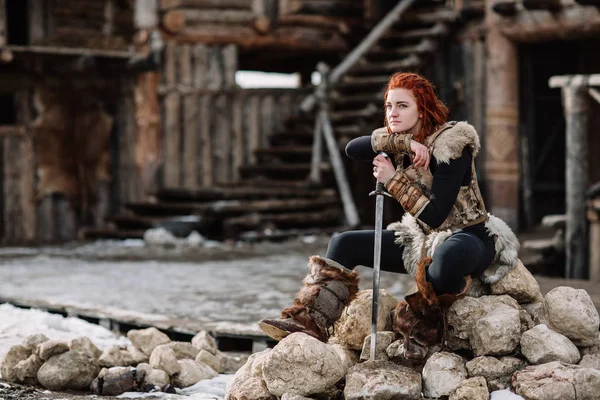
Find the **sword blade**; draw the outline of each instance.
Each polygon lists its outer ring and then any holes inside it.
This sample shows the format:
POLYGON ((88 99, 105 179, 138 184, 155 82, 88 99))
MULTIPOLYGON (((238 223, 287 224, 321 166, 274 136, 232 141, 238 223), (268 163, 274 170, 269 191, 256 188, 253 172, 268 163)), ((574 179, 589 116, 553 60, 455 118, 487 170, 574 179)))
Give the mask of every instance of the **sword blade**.
POLYGON ((371 341, 370 344, 370 360, 374 362, 376 349, 377 333, 378 307, 380 275, 381 249, 383 224, 383 207, 384 203, 383 186, 382 182, 377 182, 376 206, 374 244, 373 280, 372 311, 371 341))

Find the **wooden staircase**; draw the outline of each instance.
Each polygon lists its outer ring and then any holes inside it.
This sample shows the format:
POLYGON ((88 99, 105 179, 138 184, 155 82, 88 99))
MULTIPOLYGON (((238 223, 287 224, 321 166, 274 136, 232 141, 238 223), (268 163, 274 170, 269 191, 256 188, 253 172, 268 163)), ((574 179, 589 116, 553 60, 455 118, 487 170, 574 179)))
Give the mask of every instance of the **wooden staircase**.
MULTIPOLYGON (((310 173, 315 117, 314 112, 286 119, 285 130, 269 137, 269 146, 257 149, 255 153, 256 163, 239 166, 241 183, 194 190, 162 189, 156 195, 157 202, 126 204, 127 214, 112 217, 108 229, 94 229, 83 232, 83 238, 116 237, 141 237, 146 229, 178 223, 183 235, 193 229, 208 238, 220 240, 227 239, 240 240, 281 239, 296 235, 344 230, 343 213, 330 164, 325 160, 320 165, 322 180, 318 185, 307 180, 310 173), (181 216, 195 216, 187 220, 181 216)), ((457 13, 446 8, 444 1, 423 0, 404 14, 399 22, 389 29, 330 91, 330 117, 340 149, 352 138, 368 134, 383 121, 383 89, 392 73, 404 70, 417 70, 433 60, 433 54, 458 18, 457 13)))

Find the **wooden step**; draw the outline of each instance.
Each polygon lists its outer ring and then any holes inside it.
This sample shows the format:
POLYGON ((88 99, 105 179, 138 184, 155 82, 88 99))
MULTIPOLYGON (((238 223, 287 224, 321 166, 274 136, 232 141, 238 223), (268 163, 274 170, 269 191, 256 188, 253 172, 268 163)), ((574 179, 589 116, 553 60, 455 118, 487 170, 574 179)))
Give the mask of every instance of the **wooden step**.
POLYGON ((270 158, 301 159, 310 159, 312 152, 312 146, 301 146, 279 146, 268 148, 260 148, 254 151, 256 156, 260 159, 270 158))
POLYGON ((430 38, 424 38, 418 43, 413 45, 395 46, 390 46, 386 47, 381 44, 374 46, 367 54, 367 56, 383 56, 383 55, 396 57, 407 56, 414 54, 424 54, 431 53, 437 50, 437 43, 430 38))
POLYGON ((313 196, 320 194, 322 189, 318 188, 274 187, 257 187, 250 184, 240 183, 235 186, 229 186, 191 189, 183 188, 162 188, 157 191, 157 199, 167 202, 204 202, 220 200, 252 200, 274 198, 315 197, 313 196))
POLYGON ((350 73, 359 74, 375 74, 380 75, 386 73, 391 74, 397 71, 418 67, 423 61, 416 55, 413 54, 401 60, 382 62, 369 62, 365 61, 357 63, 352 69, 350 73))
POLYGON ((406 30, 391 30, 383 36, 386 39, 390 39, 399 40, 420 38, 433 37, 438 37, 446 35, 450 31, 446 24, 442 23, 436 23, 433 27, 420 29, 406 30))
POLYGON ((371 118, 381 112, 380 108, 373 103, 369 103, 368 105, 357 110, 343 111, 335 111, 330 113, 330 119, 333 123, 338 122, 342 122, 347 120, 365 118, 371 118))
POLYGON ((384 87, 388 82, 390 77, 389 75, 373 76, 358 76, 346 75, 341 81, 334 86, 337 88, 345 89, 354 88, 359 88, 366 87, 370 89, 374 87, 384 87))
POLYGON ((324 190, 325 195, 313 198, 268 199, 264 200, 237 200, 219 201, 202 204, 194 203, 129 203, 126 207, 138 215, 121 215, 110 218, 118 226, 129 226, 146 229, 158 226, 173 221, 173 217, 166 217, 166 215, 191 215, 198 216, 197 224, 200 229, 203 225, 203 219, 208 219, 207 224, 212 223, 218 218, 235 215, 239 215, 256 212, 270 212, 275 213, 285 211, 314 210, 339 204, 339 198, 328 190, 324 190), (182 213, 187 210, 187 214, 182 213), (156 216, 163 215, 163 217, 156 216))
POLYGON ((421 9, 413 11, 409 11, 402 15, 401 19, 394 25, 397 27, 402 27, 406 22, 413 24, 417 23, 420 24, 433 24, 440 22, 452 23, 458 20, 459 15, 455 10, 444 8, 439 8, 435 8, 425 9, 421 9))
MULTIPOLYGON (((247 177, 255 175, 262 175, 287 180, 302 179, 308 176, 311 167, 310 163, 264 163, 266 164, 246 165, 241 166, 239 170, 242 177, 247 177)), ((322 172, 328 172, 331 168, 327 163, 320 166, 322 172)))
POLYGON ((245 231, 254 230, 260 227, 267 229, 301 228, 316 225, 322 227, 335 225, 339 224, 342 214, 341 209, 337 208, 331 208, 321 211, 278 214, 257 213, 238 217, 228 218, 223 221, 223 228, 226 237, 234 237, 245 231))
POLYGON ((132 230, 119 230, 112 228, 82 228, 79 232, 79 237, 83 240, 115 239, 143 239, 145 231, 144 229, 132 230))
POLYGON ((370 93, 348 94, 341 93, 340 91, 332 91, 331 97, 332 105, 334 109, 338 106, 359 105, 365 106, 366 104, 376 102, 382 102, 383 97, 383 93, 370 93))
POLYGON ((314 134, 314 126, 302 128, 291 129, 288 131, 273 134, 268 137, 268 142, 275 146, 281 145, 281 146, 304 145, 312 143, 314 134))

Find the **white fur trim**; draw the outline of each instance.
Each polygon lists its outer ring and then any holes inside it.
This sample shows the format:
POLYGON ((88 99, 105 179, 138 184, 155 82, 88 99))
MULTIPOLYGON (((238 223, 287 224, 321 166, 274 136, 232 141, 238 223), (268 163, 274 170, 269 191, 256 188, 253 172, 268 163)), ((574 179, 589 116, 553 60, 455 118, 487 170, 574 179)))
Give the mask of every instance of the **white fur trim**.
POLYGON ((456 159, 460 157, 465 147, 468 146, 471 148, 473 158, 477 155, 480 148, 480 143, 478 135, 474 127, 468 123, 463 121, 455 123, 455 125, 439 134, 434 140, 431 146, 432 154, 436 159, 438 164, 443 163, 449 163, 451 159, 456 159))
MULTIPOLYGON (((405 246, 403 254, 403 263, 408 273, 415 276, 417 263, 422 258, 423 242, 425 240, 426 256, 431 257, 439 245, 452 235, 453 230, 435 231, 425 236, 414 217, 406 212, 401 221, 390 224, 387 229, 396 231, 396 244, 405 246)), ((517 265, 518 259, 519 242, 516 236, 506 223, 493 215, 488 214, 489 218, 485 225, 489 233, 495 240, 495 257, 492 264, 479 278, 484 284, 492 284, 499 280, 517 265)))

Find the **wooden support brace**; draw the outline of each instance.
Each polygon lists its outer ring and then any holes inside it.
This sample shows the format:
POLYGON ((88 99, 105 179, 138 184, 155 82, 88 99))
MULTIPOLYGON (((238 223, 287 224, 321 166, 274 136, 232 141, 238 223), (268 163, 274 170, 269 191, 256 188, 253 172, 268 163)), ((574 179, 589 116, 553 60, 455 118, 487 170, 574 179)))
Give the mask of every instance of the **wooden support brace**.
POLYGON ((591 97, 599 103, 600 103, 600 91, 597 90, 593 88, 589 88, 588 91, 591 97))

